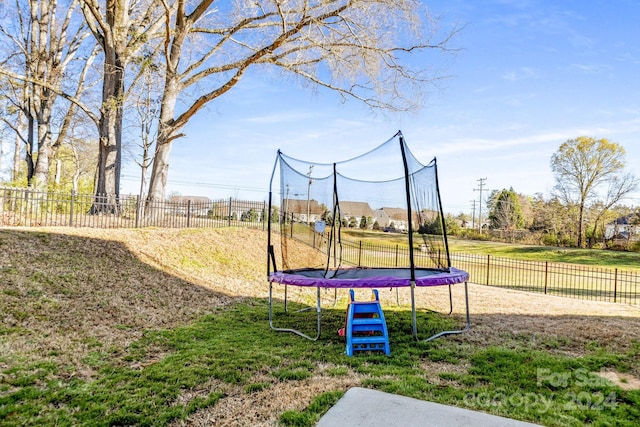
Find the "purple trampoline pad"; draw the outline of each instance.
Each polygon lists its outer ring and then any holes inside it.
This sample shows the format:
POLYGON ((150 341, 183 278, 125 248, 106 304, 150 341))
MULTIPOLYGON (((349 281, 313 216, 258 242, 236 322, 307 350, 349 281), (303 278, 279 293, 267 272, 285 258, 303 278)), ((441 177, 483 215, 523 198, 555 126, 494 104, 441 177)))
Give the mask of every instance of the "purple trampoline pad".
MULTIPOLYGON (((286 285, 329 288, 379 288, 408 287, 411 283, 411 270, 407 268, 346 268, 342 269, 325 271, 324 269, 303 269, 273 272, 269 276, 269 281, 286 285)), ((467 282, 470 275, 465 271, 450 267, 449 271, 423 268, 415 270, 415 286, 433 286, 450 285, 467 282)))

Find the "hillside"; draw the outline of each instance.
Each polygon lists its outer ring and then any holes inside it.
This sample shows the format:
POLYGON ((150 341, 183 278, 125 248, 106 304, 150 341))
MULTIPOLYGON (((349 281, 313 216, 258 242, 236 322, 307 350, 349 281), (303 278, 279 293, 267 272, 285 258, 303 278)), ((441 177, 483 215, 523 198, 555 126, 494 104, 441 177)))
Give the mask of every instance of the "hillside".
POLYGON ((258 259, 264 259, 263 240, 256 242, 263 234, 242 229, 234 230, 196 232, 176 230, 24 229, 0 229, 0 273, 2 293, 0 297, 1 331, 10 344, 3 353, 12 352, 34 359, 47 355, 60 363, 82 366, 81 360, 92 350, 91 342, 101 342, 106 346, 119 346, 139 338, 144 330, 174 327, 231 302, 239 293, 237 288, 256 288, 266 281, 258 259))

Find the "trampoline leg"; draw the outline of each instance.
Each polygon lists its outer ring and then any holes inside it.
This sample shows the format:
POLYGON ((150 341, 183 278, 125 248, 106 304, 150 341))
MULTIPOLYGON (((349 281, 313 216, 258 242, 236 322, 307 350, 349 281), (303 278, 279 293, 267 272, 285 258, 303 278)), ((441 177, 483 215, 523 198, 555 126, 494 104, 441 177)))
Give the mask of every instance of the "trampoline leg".
POLYGON ((287 312, 288 312, 287 304, 288 298, 287 299, 288 293, 288 285, 285 284, 284 301, 284 311, 287 312))
POLYGON ((417 325, 417 320, 415 302, 415 282, 411 280, 410 287, 411 299, 412 321, 412 327, 413 335, 416 340, 418 340, 417 325))
POLYGON ((445 331, 433 335, 424 341, 430 341, 446 335, 459 334, 468 331, 470 328, 471 323, 470 320, 469 306, 468 291, 468 283, 466 282, 464 283, 465 295, 466 321, 466 325, 464 329, 459 330, 445 331))
MULTIPOLYGON (((317 303, 316 307, 317 315, 317 332, 314 338, 300 331, 294 329, 286 328, 279 328, 274 326, 273 317, 273 299, 272 295, 273 291, 273 284, 271 281, 269 284, 269 296, 268 300, 269 322, 270 328, 275 331, 282 332, 290 332, 313 341, 317 341, 320 336, 321 330, 321 308, 320 287, 317 288, 317 303)), ((286 284, 285 286, 285 312, 286 310, 286 284)))

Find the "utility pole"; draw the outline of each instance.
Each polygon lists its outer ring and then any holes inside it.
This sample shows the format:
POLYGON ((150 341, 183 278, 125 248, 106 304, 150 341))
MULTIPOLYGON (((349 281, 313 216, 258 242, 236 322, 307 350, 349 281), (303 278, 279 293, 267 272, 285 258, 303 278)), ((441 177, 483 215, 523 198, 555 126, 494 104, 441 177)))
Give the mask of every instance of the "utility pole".
POLYGON ((309 226, 310 222, 310 189, 312 182, 311 174, 312 174, 313 165, 310 165, 308 174, 307 174, 309 178, 308 184, 307 205, 307 212, 306 221, 309 226))
POLYGON ((474 189, 474 191, 478 191, 479 193, 479 216, 478 214, 479 222, 479 232, 482 233, 482 192, 484 191, 488 191, 488 189, 484 188, 485 184, 487 178, 481 178, 477 180, 478 182, 478 188, 474 189))
POLYGON ((475 229, 475 213, 476 205, 476 201, 475 199, 470 201, 473 205, 472 210, 472 229, 475 229))

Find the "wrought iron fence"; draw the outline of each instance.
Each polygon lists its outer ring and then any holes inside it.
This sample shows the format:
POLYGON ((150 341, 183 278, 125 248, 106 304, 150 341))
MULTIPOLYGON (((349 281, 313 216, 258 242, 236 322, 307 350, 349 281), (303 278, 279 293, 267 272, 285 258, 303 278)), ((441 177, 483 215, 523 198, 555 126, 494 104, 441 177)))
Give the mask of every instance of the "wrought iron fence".
POLYGON ((470 273, 470 282, 488 285, 561 296, 611 302, 625 303, 635 305, 640 304, 640 273, 613 268, 601 268, 585 266, 574 264, 556 263, 545 261, 533 261, 517 260, 486 255, 478 255, 451 253, 452 264, 470 273))
POLYGON ((124 195, 117 198, 73 193, 37 191, 27 189, 0 187, 0 226, 57 226, 111 228, 137 228, 141 227, 194 228, 238 226, 266 229, 267 205, 265 201, 246 201, 231 199, 225 199, 201 201, 141 201, 138 196, 124 195))
MULTIPOLYGON (((618 269, 598 268, 573 264, 536 261, 517 260, 486 255, 450 253, 452 265, 470 273, 470 282, 485 285, 566 297, 628 304, 633 305, 640 305, 640 273, 618 269)), ((341 259, 343 263, 355 266, 403 267, 409 265, 409 247, 400 245, 371 244, 359 241, 350 241, 343 239, 341 243, 341 259)), ((414 260, 417 265, 429 266, 430 260, 440 258, 442 254, 430 254, 417 248, 414 252, 414 260)), ((314 240, 312 244, 308 239, 304 242, 322 251, 326 251, 326 240, 314 240)))

